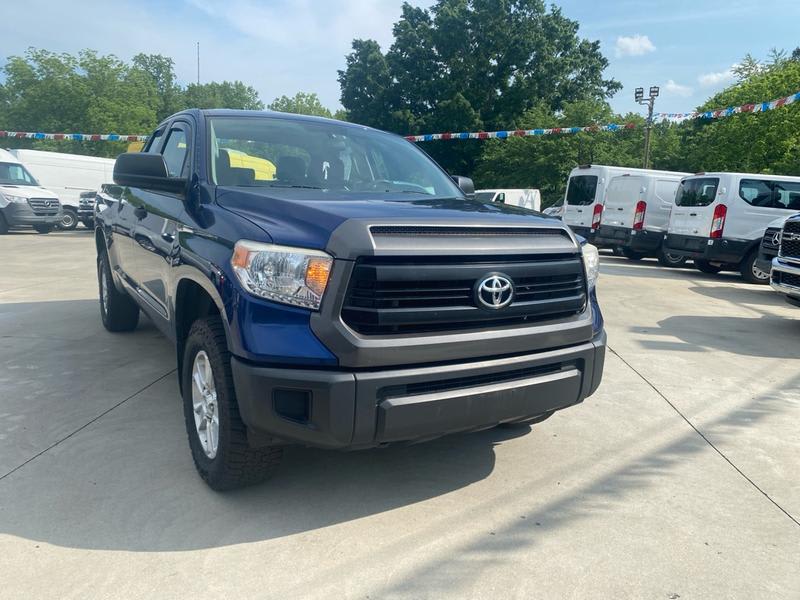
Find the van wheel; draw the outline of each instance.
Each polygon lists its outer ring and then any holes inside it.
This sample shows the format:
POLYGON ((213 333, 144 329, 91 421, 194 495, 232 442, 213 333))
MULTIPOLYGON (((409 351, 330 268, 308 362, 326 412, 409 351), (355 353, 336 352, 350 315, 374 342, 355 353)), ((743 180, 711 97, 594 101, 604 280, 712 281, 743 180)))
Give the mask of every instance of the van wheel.
POLYGON ((662 247, 657 254, 657 260, 661 266, 677 268, 684 266, 687 260, 686 256, 666 252, 662 247))
POLYGON ((705 260, 699 259, 695 259, 694 264, 697 270, 707 274, 716 274, 722 271, 722 266, 713 265, 709 262, 705 260))
POLYGON ((136 328, 139 318, 139 309, 135 302, 126 294, 118 291, 113 282, 107 252, 103 252, 98 256, 97 263, 100 309, 102 322, 107 331, 118 332, 130 331, 136 328))
POLYGON ((59 223, 59 228, 63 230, 73 230, 77 227, 78 221, 77 215, 75 211, 69 208, 64 208, 62 217, 59 223))
POLYGON ((770 273, 762 270, 756 266, 757 254, 757 250, 753 249, 742 262, 740 266, 740 273, 745 281, 752 284, 768 284, 770 279, 770 273))
POLYGON ((630 260, 636 261, 640 260, 645 257, 645 254, 640 252, 635 251, 629 248, 623 247, 621 251, 624 256, 630 260))
POLYGON ((53 230, 53 226, 45 225, 35 225, 34 228, 39 234, 48 234, 53 230))
POLYGON ((256 484, 268 478, 277 467, 282 457, 282 447, 267 447, 251 448, 247 438, 247 431, 238 409, 223 323, 219 317, 209 317, 194 321, 187 338, 182 365, 182 387, 185 423, 192 455, 197 471, 211 488, 220 491, 256 484))

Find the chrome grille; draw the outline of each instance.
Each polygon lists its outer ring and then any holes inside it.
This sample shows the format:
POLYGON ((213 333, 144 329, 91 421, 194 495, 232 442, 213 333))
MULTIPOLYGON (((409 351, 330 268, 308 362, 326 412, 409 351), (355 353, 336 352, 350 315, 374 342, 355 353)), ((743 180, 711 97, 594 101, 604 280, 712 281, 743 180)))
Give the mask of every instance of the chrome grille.
POLYGON ((779 256, 800 261, 800 219, 787 220, 782 231, 779 256))
POLYGON ((45 198, 28 198, 28 204, 37 216, 50 216, 58 214, 60 207, 59 201, 55 199, 45 198))

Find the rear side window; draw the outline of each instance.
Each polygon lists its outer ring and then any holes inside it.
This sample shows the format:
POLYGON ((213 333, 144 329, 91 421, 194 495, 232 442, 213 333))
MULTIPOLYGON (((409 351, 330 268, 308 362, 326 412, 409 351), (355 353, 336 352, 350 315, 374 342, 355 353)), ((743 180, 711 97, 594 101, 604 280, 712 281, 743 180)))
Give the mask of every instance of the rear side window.
POLYGON ((719 182, 719 178, 695 178, 682 181, 676 194, 676 206, 709 206, 715 199, 719 182))
POLYGON ((748 179, 741 179, 739 187, 739 196, 750 205, 761 208, 766 208, 800 210, 800 183, 779 181, 748 179))
POLYGON ((579 175, 570 178, 567 191, 567 203, 570 205, 587 205, 592 204, 595 198, 597 187, 598 177, 593 175, 579 175))
POLYGON ((800 182, 791 182, 775 181, 773 188, 776 197, 777 207, 787 209, 800 211, 800 182))

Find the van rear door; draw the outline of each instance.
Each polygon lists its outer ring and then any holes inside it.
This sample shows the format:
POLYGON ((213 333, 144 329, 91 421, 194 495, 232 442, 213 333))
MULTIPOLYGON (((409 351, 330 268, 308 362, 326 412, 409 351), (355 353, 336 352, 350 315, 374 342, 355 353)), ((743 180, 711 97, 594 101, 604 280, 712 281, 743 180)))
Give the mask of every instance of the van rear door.
POLYGON ((669 224, 669 233, 673 234, 700 237, 709 237, 713 218, 714 205, 717 201, 717 192, 720 180, 716 177, 697 176, 684 179, 681 183, 676 194, 675 206, 672 211, 669 224))
POLYGON ((597 192, 599 178, 597 174, 585 174, 581 173, 573 175, 569 178, 566 196, 565 212, 563 220, 568 225, 587 227, 591 227, 593 206, 597 192))
POLYGON ((633 228, 633 221, 636 204, 640 198, 644 182, 644 178, 626 175, 621 175, 612 179, 607 188, 601 224, 629 229, 633 228))
POLYGON ((666 232, 669 224, 670 215, 675 206, 675 202, 676 192, 680 184, 679 179, 666 179, 656 178, 650 185, 654 188, 648 191, 648 205, 645 216, 644 228, 648 230, 655 231, 666 232))

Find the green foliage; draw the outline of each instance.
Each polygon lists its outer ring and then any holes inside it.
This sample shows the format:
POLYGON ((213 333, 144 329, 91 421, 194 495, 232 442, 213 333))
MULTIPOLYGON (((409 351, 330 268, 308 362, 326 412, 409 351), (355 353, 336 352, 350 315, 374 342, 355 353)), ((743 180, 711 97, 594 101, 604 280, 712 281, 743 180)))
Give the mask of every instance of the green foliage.
MULTIPOLYGON (((218 107, 264 109, 255 90, 239 81, 193 85, 183 89, 177 83, 172 59, 159 55, 137 54, 129 65, 112 55, 102 56, 91 50, 83 50, 77 56, 31 48, 22 56, 10 56, 2 69, 6 79, 0 87, 0 128, 21 131, 140 134, 150 132, 161 120, 177 111, 192 107, 209 108, 218 107)), ((5 142, 12 147, 23 147, 102 156, 116 156, 127 148, 125 143, 21 140, 12 139, 5 142)))
MULTIPOLYGON (((393 26, 394 41, 385 56, 375 40, 355 40, 343 71, 339 71, 342 103, 353 121, 405 134, 434 131, 511 129, 517 127, 526 111, 538 104, 560 111, 568 102, 605 99, 621 87, 616 81, 604 79, 602 74, 608 63, 599 51, 599 42, 590 42, 577 36, 578 23, 563 16, 557 7, 546 8, 542 0, 439 0, 429 9, 416 8, 404 2, 400 20, 393 26)), ((457 150, 431 145, 431 153, 447 168, 470 172, 482 146, 464 143, 457 150)))
POLYGON ((310 93, 298 92, 291 98, 284 95, 274 100, 267 108, 271 110, 289 113, 333 118, 330 110, 323 106, 316 93, 310 93))
MULTIPOLYGON (((793 175, 800 174, 800 102, 759 114, 743 113, 716 120, 695 120, 680 127, 683 170, 698 171, 724 171, 757 172, 793 175)), ((699 110, 707 110, 760 102, 790 95, 800 90, 800 61, 781 59, 710 98, 699 110)))

